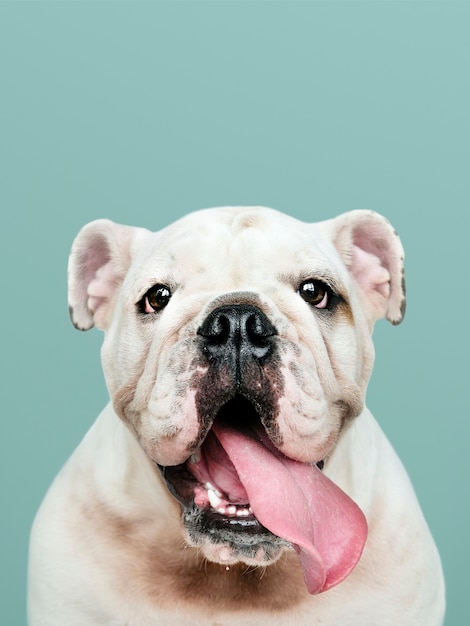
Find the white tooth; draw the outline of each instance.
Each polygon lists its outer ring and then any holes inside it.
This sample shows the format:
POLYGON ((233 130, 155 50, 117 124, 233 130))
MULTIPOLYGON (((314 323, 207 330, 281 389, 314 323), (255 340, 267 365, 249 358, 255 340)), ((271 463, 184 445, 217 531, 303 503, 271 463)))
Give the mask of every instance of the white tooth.
POLYGON ((236 506, 229 506, 227 509, 228 514, 231 515, 235 515, 237 513, 237 509, 236 506))
POLYGON ((206 489, 207 490, 211 490, 220 498, 222 497, 222 493, 215 487, 209 482, 206 482, 204 485, 206 489))
POLYGON ((221 508, 216 509, 218 513, 223 514, 221 515, 226 515, 226 509, 223 507, 219 507, 221 508))
POLYGON ((219 496, 211 489, 208 489, 207 492, 209 501, 212 507, 212 508, 217 509, 217 508, 220 504, 221 500, 219 496))
POLYGON ((242 509, 238 509, 236 513, 236 516, 239 517, 245 517, 249 516, 249 513, 248 509, 244 508, 242 509))

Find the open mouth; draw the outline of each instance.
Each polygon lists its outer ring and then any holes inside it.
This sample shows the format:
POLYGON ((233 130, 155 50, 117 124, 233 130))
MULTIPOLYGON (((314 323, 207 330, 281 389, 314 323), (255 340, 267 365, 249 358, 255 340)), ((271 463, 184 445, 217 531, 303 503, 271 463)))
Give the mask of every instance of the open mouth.
POLYGON ((248 438, 259 439, 259 434, 263 429, 257 412, 252 403, 238 393, 235 397, 222 406, 217 415, 213 425, 200 448, 188 458, 183 465, 160 467, 169 489, 176 499, 187 509, 195 507, 207 518, 207 523, 218 529, 229 529, 233 532, 237 532, 276 537, 258 521, 250 504, 249 497, 230 458, 227 454, 216 434, 220 430, 234 429, 248 438))
POLYGON ((185 526, 192 537, 207 537, 211 542, 229 546, 232 555, 262 563, 273 562, 287 545, 298 553, 308 591, 313 594, 331 588, 347 576, 360 558, 367 536, 367 524, 363 513, 353 500, 321 472, 322 462, 318 465, 299 462, 282 454, 268 436, 254 405, 244 397, 238 394, 220 408, 202 445, 183 465, 160 467, 170 491, 183 506, 185 526))

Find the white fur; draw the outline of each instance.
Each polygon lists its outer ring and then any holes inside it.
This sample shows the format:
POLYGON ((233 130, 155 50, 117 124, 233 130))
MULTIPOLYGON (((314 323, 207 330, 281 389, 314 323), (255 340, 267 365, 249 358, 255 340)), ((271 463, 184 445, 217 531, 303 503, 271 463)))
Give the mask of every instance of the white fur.
MULTIPOLYGON (((440 626, 444 618, 444 587, 440 559, 405 471, 382 431, 366 407, 344 425, 331 407, 344 393, 355 407, 363 399, 374 359, 370 334, 376 320, 384 316, 394 323, 401 321, 404 309, 401 243, 386 220, 373 212, 355 211, 325 223, 307 225, 269 209, 214 209, 197 213, 156 234, 99 220, 85 227, 74 242, 69 268, 72 320, 82 330, 96 325, 104 330, 103 365, 112 401, 101 414, 52 485, 36 517, 31 538, 29 585, 29 626, 182 626, 234 625, 311 626, 440 626), (292 554, 267 567, 300 580, 298 600, 285 610, 242 604, 237 609, 212 600, 192 602, 179 586, 191 568, 212 555, 186 545, 179 506, 169 493, 154 465, 183 463, 189 443, 197 433, 194 392, 188 382, 195 373, 193 337, 203 318, 224 298, 250 300, 256 296, 278 330, 286 385, 279 418, 284 454, 312 464, 327 456, 324 472, 358 504, 368 520, 369 534, 363 554, 353 573, 333 589, 312 597, 305 592, 292 554), (327 323, 296 294, 296 284, 312 275, 330 278, 348 297, 350 311, 327 323), (143 323, 136 315, 135 303, 155 283, 170 284, 174 297, 155 323, 143 323), (288 365, 294 358, 302 374, 293 377, 288 365)), ((221 565, 220 576, 230 576, 235 588, 238 579, 221 565)))

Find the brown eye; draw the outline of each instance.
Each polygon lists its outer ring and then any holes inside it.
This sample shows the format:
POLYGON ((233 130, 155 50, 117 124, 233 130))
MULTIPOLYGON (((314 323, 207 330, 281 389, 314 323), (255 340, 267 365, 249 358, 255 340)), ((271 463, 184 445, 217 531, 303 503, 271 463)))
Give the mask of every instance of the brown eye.
POLYGON ((327 309, 331 303, 332 293, 331 289, 326 284, 319 280, 309 279, 302 283, 299 288, 299 294, 307 303, 319 309, 327 309))
POLYGON ((143 299, 141 308, 144 313, 152 313, 160 311, 167 305, 171 297, 171 292, 169 288, 163 285, 157 284, 150 289, 145 295, 143 299))

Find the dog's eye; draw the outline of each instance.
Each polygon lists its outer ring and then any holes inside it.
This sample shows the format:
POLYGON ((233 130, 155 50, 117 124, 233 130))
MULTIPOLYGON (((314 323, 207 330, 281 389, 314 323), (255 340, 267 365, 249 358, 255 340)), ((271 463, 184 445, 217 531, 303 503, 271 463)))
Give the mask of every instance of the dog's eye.
POLYGON ((145 313, 152 313, 160 311, 167 305, 172 295, 170 290, 166 285, 157 284, 148 290, 141 302, 141 310, 145 313))
POLYGON ((330 306, 333 293, 330 287, 329 287, 322 281, 313 279, 309 279, 302 283, 299 288, 299 294, 307 303, 319 309, 326 309, 330 306))

